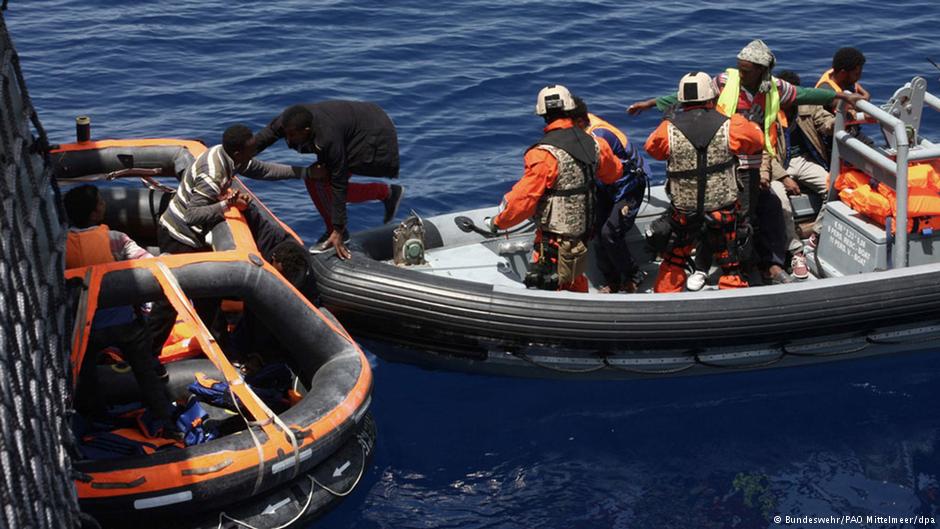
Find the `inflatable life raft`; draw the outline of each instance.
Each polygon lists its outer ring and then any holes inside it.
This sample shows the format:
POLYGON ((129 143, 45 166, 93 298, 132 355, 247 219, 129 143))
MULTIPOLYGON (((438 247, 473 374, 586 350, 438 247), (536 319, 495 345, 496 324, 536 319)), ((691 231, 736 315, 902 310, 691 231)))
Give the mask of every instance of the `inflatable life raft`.
MULTIPOLYGON (((372 385, 371 370, 363 353, 331 314, 317 309, 262 258, 241 213, 231 207, 212 232, 213 251, 118 262, 66 270, 67 279, 80 284, 72 346, 73 375, 77 375, 85 355, 96 309, 140 304, 165 297, 177 312, 178 331, 161 358, 170 374, 170 389, 174 397, 185 397, 187 384, 197 375, 223 383, 236 408, 226 410, 202 403, 219 427, 220 437, 200 444, 151 450, 146 455, 74 461, 76 484, 81 508, 103 522, 160 526, 238 526, 237 519, 256 527, 272 527, 318 515, 354 487, 371 454, 375 436, 374 425, 367 415, 372 385), (207 297, 233 300, 250 311, 276 339, 279 353, 291 376, 293 397, 288 408, 276 414, 246 381, 248 377, 232 361, 201 320, 189 300, 207 297)), ((61 186, 75 180, 144 177, 149 188, 114 184, 99 187, 108 206, 105 223, 132 236, 141 246, 155 243, 156 220, 169 201, 168 191, 156 178, 165 176, 178 178, 205 148, 200 142, 172 140, 88 141, 57 147, 51 157, 61 186)), ((129 374, 118 364, 97 368, 113 375, 99 376, 100 386, 111 397, 122 392, 129 374)), ((251 192, 238 180, 232 186, 251 192)), ((278 222, 268 210, 261 208, 272 222, 278 222)), ((267 351, 253 351, 264 361, 267 351)))
MULTIPOLYGON (((826 203, 822 232, 815 257, 807 246, 813 275, 807 280, 790 284, 761 286, 760 274, 750 276, 750 289, 716 290, 718 270, 714 268, 704 291, 657 295, 651 291, 659 262, 651 259, 642 265, 647 277, 636 293, 598 294, 601 277, 597 270, 590 270, 591 292, 585 294, 527 289, 523 283, 532 255, 533 226, 522 226, 493 237, 481 229, 484 218, 496 214, 494 207, 423 218, 423 235, 399 235, 400 246, 393 249, 394 225, 353 234, 349 245, 354 257, 341 261, 331 252, 316 256, 313 263, 321 300, 356 337, 382 340, 383 345, 372 350, 386 358, 436 368, 531 377, 627 378, 711 373, 825 362, 923 348, 940 337, 940 237, 927 232, 895 237, 870 219, 836 199, 826 203)), ((910 115, 889 113, 865 101, 858 107, 878 119, 894 143, 868 150, 844 132, 844 118, 839 116, 835 160, 852 158, 857 169, 903 181, 907 175, 907 160, 927 163, 940 157, 940 150, 927 141, 907 142, 910 115)), ((642 233, 669 205, 664 188, 654 187, 629 237, 632 255, 639 260, 649 256, 642 233)), ((940 111, 940 100, 928 94, 919 100, 940 111)))

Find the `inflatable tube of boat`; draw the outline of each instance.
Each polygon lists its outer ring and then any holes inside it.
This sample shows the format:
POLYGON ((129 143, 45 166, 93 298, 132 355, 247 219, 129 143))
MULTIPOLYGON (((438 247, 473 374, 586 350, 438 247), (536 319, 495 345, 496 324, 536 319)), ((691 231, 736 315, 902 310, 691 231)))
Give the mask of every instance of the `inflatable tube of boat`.
POLYGON ((373 457, 376 434, 375 424, 370 414, 366 414, 351 437, 336 451, 310 471, 300 476, 290 483, 269 492, 237 503, 217 513, 199 517, 192 525, 184 522, 174 526, 183 529, 243 529, 247 527, 264 528, 294 526, 309 522, 326 513, 355 488, 366 472, 373 457))
POLYGON ((385 226, 351 236, 352 260, 338 260, 332 252, 315 256, 312 263, 321 300, 356 337, 377 339, 400 346, 375 349, 387 358, 438 368, 529 377, 621 378, 689 374, 811 363, 899 350, 939 335, 940 285, 936 280, 939 264, 806 282, 729 291, 686 292, 675 294, 589 294, 527 290, 520 282, 525 270, 515 270, 505 252, 532 240, 532 233, 487 239, 476 233, 464 233, 455 226, 455 216, 470 216, 478 226, 495 211, 491 208, 425 218, 424 227, 442 242, 427 241, 428 250, 447 253, 434 265, 403 267, 390 264, 393 226, 385 226), (468 275, 479 272, 483 280, 467 280, 468 275))
MULTIPOLYGON (((182 529, 261 527, 278 527, 304 523, 322 515, 354 488, 365 473, 373 454, 376 435, 374 422, 368 413, 356 425, 352 435, 339 448, 310 470, 285 485, 225 507, 217 512, 194 515, 173 522, 173 526, 182 529)), ((139 389, 132 373, 125 364, 99 366, 98 383, 106 389, 109 403, 140 401, 139 389)), ((181 361, 167 364, 170 392, 175 397, 188 395, 187 386, 193 382, 195 372, 201 372, 212 378, 221 379, 221 375, 210 361, 202 359, 181 361)), ((203 404, 211 417, 220 416, 224 419, 233 420, 232 413, 203 404)), ((142 527, 165 527, 166 521, 161 520, 143 524, 142 527)))
MULTIPOLYGON (((79 461, 74 465, 79 477, 76 482, 82 509, 100 518, 129 520, 157 516, 179 516, 224 507, 235 499, 251 497, 287 483, 325 460, 356 433, 368 407, 372 376, 365 358, 343 330, 311 306, 279 278, 260 265, 262 260, 198 262, 198 254, 194 254, 192 263, 174 268, 174 274, 183 290, 192 297, 239 297, 283 344, 290 344, 289 363, 308 391, 299 402, 279 416, 290 427, 299 444, 298 453, 271 452, 266 446, 270 441, 263 432, 257 432, 258 442, 246 431, 183 449, 158 452, 146 457, 112 460, 79 461)), ((113 270, 103 276, 98 302, 100 308, 140 303, 163 295, 158 281, 145 267, 113 270)))
POLYGON ((92 175, 102 175, 129 168, 160 169, 160 176, 174 177, 179 180, 188 166, 207 148, 199 141, 189 140, 157 139, 155 140, 105 140, 61 145, 51 151, 51 158, 55 177, 61 179, 67 179, 92 175))
MULTIPOLYGON (((136 139, 132 140, 104 140, 60 145, 51 151, 54 173, 59 180, 66 181, 73 179, 101 179, 110 173, 127 169, 159 169, 159 176, 181 180, 187 168, 207 149, 202 142, 191 140, 165 139, 136 139)), ((104 223, 114 226, 121 226, 125 232, 141 244, 156 245, 155 234, 159 217, 168 206, 172 195, 161 190, 126 187, 101 187, 100 191, 108 204, 104 223)), ((300 238, 291 228, 282 222, 236 176, 233 187, 252 196, 260 215, 268 221, 279 225, 299 242, 300 238)), ((236 248, 234 241, 223 223, 213 233, 212 247, 218 252, 236 248)))

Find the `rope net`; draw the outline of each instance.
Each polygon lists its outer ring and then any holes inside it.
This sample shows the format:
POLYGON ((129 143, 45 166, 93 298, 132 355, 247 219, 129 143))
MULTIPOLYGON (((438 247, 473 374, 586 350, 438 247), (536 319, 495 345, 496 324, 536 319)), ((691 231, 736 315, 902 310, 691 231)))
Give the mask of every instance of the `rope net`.
POLYGON ((79 514, 70 472, 71 460, 66 450, 71 435, 67 423, 67 389, 68 343, 72 315, 65 309, 69 305, 63 276, 65 228, 58 189, 48 162, 46 135, 31 104, 15 50, 3 17, 0 13, 0 509, 0 528, 57 528, 78 526, 79 514))

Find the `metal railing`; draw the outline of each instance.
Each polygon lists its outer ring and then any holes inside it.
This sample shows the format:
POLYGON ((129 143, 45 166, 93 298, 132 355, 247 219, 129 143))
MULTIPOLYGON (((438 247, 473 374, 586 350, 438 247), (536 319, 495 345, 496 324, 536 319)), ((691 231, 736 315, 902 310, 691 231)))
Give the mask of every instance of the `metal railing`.
MULTIPOLYGON (((940 98, 926 92, 926 82, 923 78, 917 77, 896 92, 891 102, 895 102, 891 113, 867 101, 860 101, 854 106, 880 124, 891 147, 884 149, 873 148, 846 131, 846 118, 845 105, 841 105, 836 115, 830 171, 830 198, 840 171, 840 161, 845 160, 870 175, 876 180, 894 188, 896 196, 895 234, 893 248, 893 267, 908 267, 908 162, 940 157, 940 147, 917 137, 921 111, 925 104, 940 112, 940 98)), ((887 239, 891 241, 890 224, 885 226, 887 239)))

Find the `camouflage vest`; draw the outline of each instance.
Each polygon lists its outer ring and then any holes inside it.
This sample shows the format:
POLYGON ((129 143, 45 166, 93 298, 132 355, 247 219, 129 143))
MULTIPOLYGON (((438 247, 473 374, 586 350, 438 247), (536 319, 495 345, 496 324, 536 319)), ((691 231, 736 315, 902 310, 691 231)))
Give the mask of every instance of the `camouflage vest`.
MULTIPOLYGON (((685 212, 697 212, 700 208, 698 203, 699 183, 698 153, 692 141, 671 121, 668 126, 668 136, 670 155, 667 161, 667 190, 675 208, 685 212)), ((739 197, 739 186, 736 172, 737 160, 735 156, 729 149, 729 140, 730 120, 725 120, 712 137, 707 147, 706 178, 703 203, 700 211, 712 211, 726 207, 734 203, 739 197)), ((683 114, 678 114, 675 119, 679 119, 683 114)))
MULTIPOLYGON (((543 231, 571 238, 583 237, 593 222, 594 191, 593 186, 593 174, 596 169, 596 162, 591 166, 580 163, 568 152, 556 146, 538 143, 537 147, 545 150, 554 156, 558 164, 558 176, 553 187, 545 191, 537 206, 536 215, 538 227, 543 231)), ((592 139, 595 149, 595 161, 600 158, 600 147, 592 139)))

